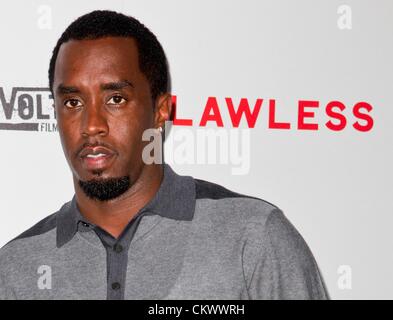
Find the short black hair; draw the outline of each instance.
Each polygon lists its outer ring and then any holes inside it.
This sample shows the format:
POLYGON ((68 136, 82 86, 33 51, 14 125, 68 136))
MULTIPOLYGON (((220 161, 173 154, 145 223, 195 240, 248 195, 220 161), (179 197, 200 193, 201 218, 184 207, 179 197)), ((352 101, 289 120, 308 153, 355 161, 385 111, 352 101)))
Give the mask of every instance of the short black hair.
POLYGON ((49 88, 53 94, 53 88, 55 65, 59 50, 62 44, 70 40, 76 40, 97 39, 107 37, 127 37, 135 39, 137 45, 139 58, 139 66, 141 71, 146 77, 150 85, 151 96, 154 102, 160 94, 170 91, 170 79, 168 63, 163 49, 156 37, 149 29, 136 19, 117 12, 105 10, 95 10, 78 18, 68 26, 59 39, 53 51, 50 62, 48 74, 49 78, 49 88))

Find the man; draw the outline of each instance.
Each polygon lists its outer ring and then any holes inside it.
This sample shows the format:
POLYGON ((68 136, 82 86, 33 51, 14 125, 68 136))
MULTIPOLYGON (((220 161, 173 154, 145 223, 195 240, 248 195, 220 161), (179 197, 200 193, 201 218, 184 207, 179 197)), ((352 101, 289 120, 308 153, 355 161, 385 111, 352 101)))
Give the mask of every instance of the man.
POLYGON ((64 152, 72 172, 75 191, 75 197, 57 212, 47 217, 2 248, 0 252, 0 297, 4 299, 326 299, 327 295, 316 262, 303 239, 278 208, 263 200, 235 193, 215 184, 190 177, 177 175, 168 164, 146 164, 141 154, 148 142, 142 140, 142 133, 154 127, 159 136, 171 113, 171 96, 169 90, 169 76, 165 54, 156 37, 144 26, 133 18, 109 11, 94 11, 79 18, 66 29, 54 49, 49 70, 49 84, 54 97, 59 131, 64 152))

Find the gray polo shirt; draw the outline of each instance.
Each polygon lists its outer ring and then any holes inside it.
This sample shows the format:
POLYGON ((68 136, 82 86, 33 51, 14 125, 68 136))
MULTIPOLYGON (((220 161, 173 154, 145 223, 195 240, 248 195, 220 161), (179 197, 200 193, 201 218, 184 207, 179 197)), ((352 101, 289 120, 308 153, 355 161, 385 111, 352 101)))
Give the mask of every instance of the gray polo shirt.
POLYGON ((0 299, 328 299, 318 267, 305 241, 277 207, 263 200, 239 194, 213 183, 176 174, 168 164, 164 164, 164 177, 159 189, 153 199, 130 222, 120 236, 116 239, 99 227, 84 219, 78 209, 75 198, 53 214, 47 217, 0 249, 0 299))

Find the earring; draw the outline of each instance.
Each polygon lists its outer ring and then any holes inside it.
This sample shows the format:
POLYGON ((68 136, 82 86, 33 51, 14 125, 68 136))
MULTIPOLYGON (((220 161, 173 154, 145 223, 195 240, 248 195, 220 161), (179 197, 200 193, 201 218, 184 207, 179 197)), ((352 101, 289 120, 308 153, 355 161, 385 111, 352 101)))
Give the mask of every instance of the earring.
POLYGON ((162 127, 158 127, 159 134, 160 132, 161 134, 163 130, 162 127))

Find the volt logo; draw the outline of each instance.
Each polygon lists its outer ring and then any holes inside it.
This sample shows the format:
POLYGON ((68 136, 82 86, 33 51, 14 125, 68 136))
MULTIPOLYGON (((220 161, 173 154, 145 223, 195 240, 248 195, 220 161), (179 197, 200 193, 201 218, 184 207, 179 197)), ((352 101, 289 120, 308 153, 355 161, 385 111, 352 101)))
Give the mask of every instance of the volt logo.
POLYGON ((53 98, 49 89, 42 87, 13 87, 9 96, 7 96, 5 88, 0 87, 0 130, 12 130, 35 131, 43 131, 48 132, 57 131, 56 117, 54 108, 53 107, 53 98))

